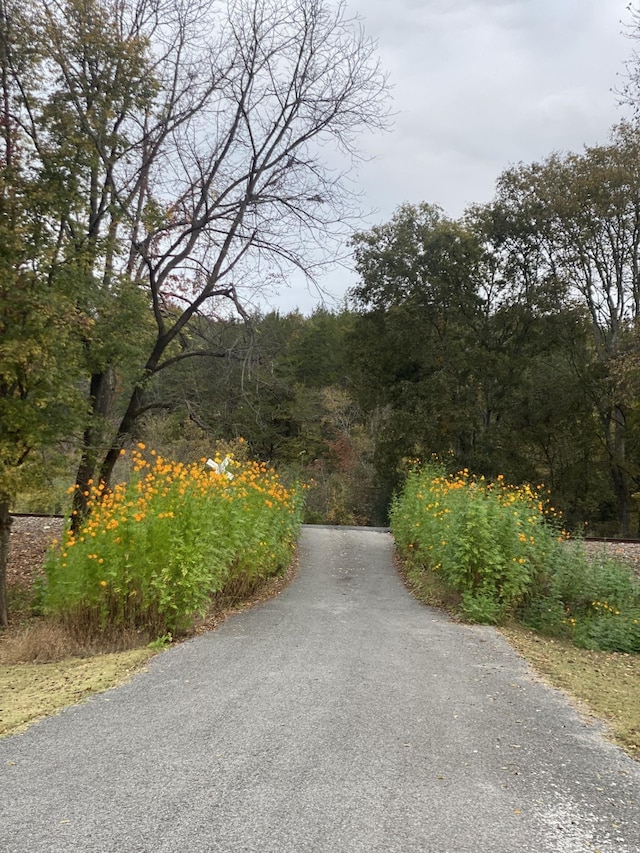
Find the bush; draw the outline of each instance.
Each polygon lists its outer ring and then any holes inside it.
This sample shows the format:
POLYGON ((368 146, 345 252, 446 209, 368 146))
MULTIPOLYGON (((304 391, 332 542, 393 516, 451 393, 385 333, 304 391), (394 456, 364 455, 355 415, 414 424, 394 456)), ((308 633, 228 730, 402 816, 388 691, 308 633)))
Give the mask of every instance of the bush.
POLYGON ((521 621, 528 626, 555 636, 566 635, 579 647, 605 651, 640 652, 640 583, 628 566, 603 554, 590 560, 579 542, 566 545, 557 553, 544 584, 533 589, 530 597, 520 614, 521 621))
POLYGON ((75 535, 68 524, 61 543, 50 551, 45 562, 46 579, 42 593, 44 610, 68 623, 84 625, 88 631, 101 631, 115 627, 143 629, 155 637, 187 629, 196 615, 204 613, 213 595, 229 584, 247 586, 287 568, 300 526, 301 504, 297 493, 284 487, 273 470, 257 463, 218 462, 218 471, 205 466, 204 460, 190 465, 166 461, 151 450, 150 461, 143 454, 144 444, 132 453, 133 473, 130 482, 118 485, 108 493, 94 485, 89 497, 89 515, 75 535))
POLYGON ((605 651, 615 651, 627 653, 640 653, 640 609, 624 613, 620 611, 594 613, 576 621, 572 636, 574 644, 583 648, 605 651))
POLYGON ((542 502, 528 486, 516 489, 504 485, 500 477, 495 484, 471 477, 466 470, 453 477, 446 477, 439 470, 430 466, 410 472, 402 493, 393 503, 391 511, 391 528, 400 552, 438 575, 462 596, 462 612, 469 620, 494 624, 501 621, 521 602, 558 534, 544 523, 545 514, 542 502))
POLYGON ((493 483, 471 477, 466 470, 448 478, 438 469, 431 466, 411 471, 403 490, 392 505, 391 526, 399 552, 413 571, 432 572, 460 596, 459 611, 468 621, 497 624, 512 614, 530 628, 555 636, 568 636, 578 646, 607 651, 640 652, 640 582, 626 565, 603 555, 590 561, 580 543, 566 541, 567 535, 558 529, 557 516, 530 486, 515 487, 506 485, 500 477, 493 483))

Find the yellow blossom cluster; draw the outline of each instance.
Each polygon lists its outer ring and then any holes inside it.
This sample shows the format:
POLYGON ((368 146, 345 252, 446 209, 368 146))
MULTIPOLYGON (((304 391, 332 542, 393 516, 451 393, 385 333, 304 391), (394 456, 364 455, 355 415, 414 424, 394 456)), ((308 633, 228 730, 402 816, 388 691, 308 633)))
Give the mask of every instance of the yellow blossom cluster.
MULTIPOLYGON (((76 532, 70 527, 64 534, 61 555, 65 561, 71 549, 90 540, 100 540, 107 536, 118 545, 122 540, 113 533, 131 523, 140 524, 152 516, 156 519, 174 520, 186 500, 212 498, 232 502, 258 496, 268 509, 280 508, 291 513, 295 507, 295 494, 281 483, 276 472, 265 463, 254 461, 239 463, 230 454, 226 458, 231 477, 207 467, 205 458, 190 464, 166 460, 153 449, 145 456, 146 446, 141 442, 129 453, 134 480, 130 484, 120 483, 108 490, 103 483, 88 482, 89 489, 83 492, 88 510, 86 519, 76 532)), ((86 560, 96 560, 100 565, 104 561, 97 547, 85 555, 86 560)), ((218 466, 223 462, 220 454, 216 454, 215 461, 218 466)), ((79 490, 76 484, 69 492, 79 490)), ((128 451, 122 450, 121 456, 126 456, 128 451)), ((66 561, 61 566, 66 569, 66 561)))
POLYGON ((84 495, 89 511, 80 524, 68 527, 61 542, 47 555, 45 608, 66 618, 80 618, 98 627, 117 624, 162 631, 179 629, 208 605, 212 596, 232 581, 238 585, 269 576, 288 565, 297 537, 302 511, 300 494, 282 484, 276 472, 261 462, 236 460, 231 453, 187 464, 166 459, 140 442, 132 451, 122 453, 131 473, 129 481, 107 489, 103 484, 89 483, 84 495))

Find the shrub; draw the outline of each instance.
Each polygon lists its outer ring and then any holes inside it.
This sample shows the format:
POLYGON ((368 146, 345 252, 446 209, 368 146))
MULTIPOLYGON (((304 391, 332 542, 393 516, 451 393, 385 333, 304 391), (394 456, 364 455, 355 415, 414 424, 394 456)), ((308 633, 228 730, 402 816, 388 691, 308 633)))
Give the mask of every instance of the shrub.
POLYGON ((433 572, 460 596, 459 612, 470 621, 497 624, 512 614, 529 627, 551 635, 570 637, 577 646, 608 651, 640 652, 640 583, 628 566, 602 555, 591 561, 579 542, 566 542, 567 535, 558 529, 557 516, 530 486, 510 487, 499 477, 494 484, 471 476, 466 470, 447 478, 437 467, 429 466, 411 472, 401 493, 394 501, 391 513, 391 527, 400 553, 413 571, 433 572))
POLYGON ((590 560, 580 543, 576 541, 557 552, 544 585, 534 589, 520 615, 521 621, 528 626, 552 635, 565 635, 580 647, 606 651, 640 652, 640 583, 628 566, 603 554, 590 560))
POLYGON ((203 461, 189 465, 167 461, 151 451, 147 460, 142 443, 132 454, 133 472, 131 479, 107 493, 99 486, 91 485, 88 517, 75 535, 68 524, 61 543, 50 551, 45 562, 46 579, 42 593, 45 612, 59 616, 65 623, 83 624, 90 630, 101 631, 115 626, 140 628, 157 637, 188 628, 195 615, 205 612, 212 596, 230 583, 249 584, 283 570, 289 563, 299 529, 302 506, 297 493, 284 487, 273 470, 254 462, 238 463, 230 459, 225 466, 217 458, 217 471, 206 466, 203 461))

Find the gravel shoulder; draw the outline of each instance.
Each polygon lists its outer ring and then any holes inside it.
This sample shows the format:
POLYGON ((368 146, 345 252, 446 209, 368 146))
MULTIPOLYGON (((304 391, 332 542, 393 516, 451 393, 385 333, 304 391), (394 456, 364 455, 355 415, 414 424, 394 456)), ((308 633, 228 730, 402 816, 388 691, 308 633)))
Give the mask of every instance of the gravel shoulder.
POLYGON ((580 543, 590 558, 598 557, 604 554, 608 556, 624 562, 634 569, 635 573, 640 577, 640 543, 619 541, 610 541, 604 542, 587 540, 580 543))
POLYGON ((7 584, 25 587, 30 587, 34 574, 41 569, 45 554, 52 540, 60 537, 63 527, 63 519, 34 516, 18 516, 13 518, 9 542, 9 549, 7 569, 7 584))

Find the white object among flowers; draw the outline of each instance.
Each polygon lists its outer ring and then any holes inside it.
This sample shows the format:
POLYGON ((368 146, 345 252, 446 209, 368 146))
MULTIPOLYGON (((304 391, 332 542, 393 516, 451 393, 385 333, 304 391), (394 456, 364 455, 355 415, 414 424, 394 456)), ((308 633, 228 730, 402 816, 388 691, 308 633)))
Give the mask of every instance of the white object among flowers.
POLYGON ((228 466, 231 461, 230 457, 227 456, 220 464, 216 462, 210 458, 206 460, 206 465, 215 471, 219 475, 225 475, 228 480, 232 480, 234 475, 229 471, 227 471, 228 466))

